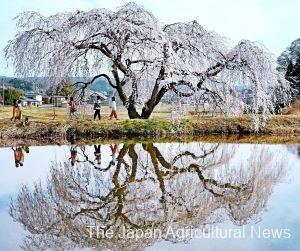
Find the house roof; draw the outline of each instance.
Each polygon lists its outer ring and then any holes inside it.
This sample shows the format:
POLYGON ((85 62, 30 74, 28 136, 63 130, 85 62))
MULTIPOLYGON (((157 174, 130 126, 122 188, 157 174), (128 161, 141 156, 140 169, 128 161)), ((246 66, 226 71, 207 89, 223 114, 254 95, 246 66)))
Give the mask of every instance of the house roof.
POLYGON ((37 95, 42 96, 42 94, 35 92, 28 92, 23 95, 25 96, 39 96, 37 95))
POLYGON ((28 102, 42 102, 35 99, 29 98, 24 98, 20 100, 22 101, 25 102, 23 101, 28 102))
POLYGON ((106 99, 107 99, 107 95, 106 97, 102 92, 94 92, 89 95, 91 96, 98 96, 98 94, 101 98, 106 99))

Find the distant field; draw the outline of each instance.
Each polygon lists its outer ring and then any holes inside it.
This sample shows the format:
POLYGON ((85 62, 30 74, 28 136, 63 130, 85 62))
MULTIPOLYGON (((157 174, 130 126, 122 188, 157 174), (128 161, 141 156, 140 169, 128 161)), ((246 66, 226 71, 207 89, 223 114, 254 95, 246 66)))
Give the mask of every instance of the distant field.
MULTIPOLYGON (((47 105, 39 107, 29 106, 23 107, 23 111, 24 115, 29 117, 30 120, 37 121, 54 120, 65 121, 69 120, 68 113, 68 108, 57 107, 53 108, 52 106, 47 105)), ((169 105, 159 105, 152 114, 151 118, 155 119, 156 118, 167 118, 170 113, 170 109, 169 105)), ((9 120, 12 116, 12 106, 0 106, 0 120, 9 120)), ((92 118, 94 112, 92 106, 81 107, 81 109, 77 109, 80 115, 80 118, 84 118, 88 119, 92 118)), ((128 119, 127 110, 123 107, 118 107, 118 115, 121 120, 128 119)), ((107 106, 102 106, 101 114, 104 118, 108 118, 110 114, 110 108, 107 106)))

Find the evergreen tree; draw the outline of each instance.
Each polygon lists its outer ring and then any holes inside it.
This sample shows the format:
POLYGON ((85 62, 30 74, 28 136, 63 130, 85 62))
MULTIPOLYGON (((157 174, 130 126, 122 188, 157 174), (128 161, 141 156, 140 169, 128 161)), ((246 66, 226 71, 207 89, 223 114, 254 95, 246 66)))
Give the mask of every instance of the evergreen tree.
POLYGON ((292 101, 293 101, 300 98, 300 39, 296 39, 298 40, 293 41, 289 47, 283 52, 281 54, 277 59, 278 65, 277 69, 282 72, 285 76, 286 80, 290 81, 291 91, 291 95, 292 101))

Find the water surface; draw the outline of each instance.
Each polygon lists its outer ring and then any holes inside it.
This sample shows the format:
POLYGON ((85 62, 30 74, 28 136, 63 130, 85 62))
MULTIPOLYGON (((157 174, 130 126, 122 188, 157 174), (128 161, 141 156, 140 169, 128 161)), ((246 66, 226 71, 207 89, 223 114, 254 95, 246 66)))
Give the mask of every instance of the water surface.
POLYGON ((90 145, 81 146, 74 144, 59 146, 29 146, 29 153, 24 145, 21 150, 24 159, 16 164, 13 148, 0 148, 0 160, 3 171, 0 180, 0 250, 89 250, 93 249, 138 250, 225 250, 275 250, 300 250, 300 170, 299 145, 239 144, 224 144, 199 142, 183 143, 133 143, 90 145))

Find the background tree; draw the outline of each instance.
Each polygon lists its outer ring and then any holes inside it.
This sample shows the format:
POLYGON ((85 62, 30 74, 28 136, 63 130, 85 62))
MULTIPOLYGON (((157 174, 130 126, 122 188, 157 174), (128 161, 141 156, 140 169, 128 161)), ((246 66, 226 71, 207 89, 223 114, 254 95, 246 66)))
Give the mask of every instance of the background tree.
POLYGON ((72 83, 66 80, 61 80, 58 84, 54 85, 52 85, 46 90, 46 94, 50 96, 53 95, 59 95, 67 97, 71 96, 74 93, 75 89, 75 88, 72 83))
POLYGON ((7 105, 12 105, 14 100, 19 100, 22 95, 22 91, 17 89, 11 88, 6 88, 4 91, 4 104, 7 105))
POLYGON ((285 78, 285 79, 289 81, 291 86, 291 100, 293 101, 300 98, 300 39, 296 39, 298 40, 293 41, 289 47, 284 51, 280 55, 277 60, 278 64, 278 70, 284 74, 285 78))
POLYGON ((209 95, 211 100, 216 103, 228 113, 233 114, 239 113, 241 109, 234 110, 232 104, 239 99, 237 93, 239 84, 253 90, 251 109, 243 109, 255 114, 261 113, 266 114, 273 110, 272 94, 278 83, 279 75, 275 68, 275 63, 271 55, 265 52, 261 45, 245 40, 241 41, 234 48, 229 47, 226 39, 213 32, 208 32, 195 21, 187 23, 177 23, 161 26, 155 17, 142 7, 130 2, 116 12, 112 12, 105 9, 95 9, 87 12, 79 11, 71 13, 64 12, 47 17, 35 12, 24 12, 17 17, 17 25, 21 30, 13 40, 9 41, 5 49, 5 57, 12 60, 17 74, 23 76, 27 74, 59 77, 72 76, 85 76, 91 78, 76 84, 83 95, 86 88, 96 79, 101 77, 105 78, 118 94, 122 102, 127 109, 130 118, 148 118, 158 103, 164 98, 170 99, 170 92, 180 97, 190 97, 196 92, 209 95), (143 103, 142 112, 137 111, 137 103, 143 103))

